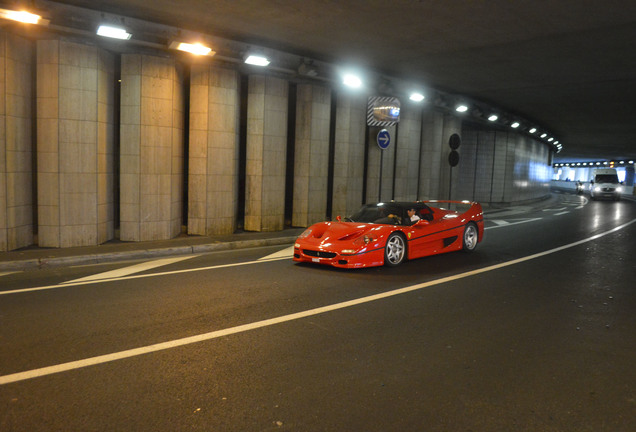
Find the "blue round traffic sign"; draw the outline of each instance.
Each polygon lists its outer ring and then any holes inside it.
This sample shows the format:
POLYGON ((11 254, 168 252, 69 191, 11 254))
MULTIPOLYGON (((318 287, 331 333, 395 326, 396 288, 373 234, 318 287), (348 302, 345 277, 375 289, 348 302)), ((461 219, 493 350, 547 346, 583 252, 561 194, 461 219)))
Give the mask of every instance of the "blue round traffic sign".
POLYGON ((388 148, 391 142, 391 137, 389 132, 387 129, 383 129, 378 132, 377 139, 377 143, 380 148, 380 149, 385 150, 388 148))

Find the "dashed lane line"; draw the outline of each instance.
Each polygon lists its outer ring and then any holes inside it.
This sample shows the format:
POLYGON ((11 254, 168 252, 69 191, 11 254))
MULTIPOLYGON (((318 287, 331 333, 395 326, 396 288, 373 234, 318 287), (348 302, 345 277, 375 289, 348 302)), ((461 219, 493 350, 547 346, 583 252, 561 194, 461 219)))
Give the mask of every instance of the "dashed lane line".
POLYGON ((568 249, 592 241, 621 230, 634 223, 636 218, 629 222, 604 232, 585 239, 535 254, 502 263, 463 273, 374 295, 282 316, 211 332, 151 345, 84 359, 46 367, 0 376, 0 385, 18 382, 30 379, 73 370, 152 353, 178 347, 215 339, 226 336, 245 332, 347 308, 407 293, 473 276, 528 261, 568 249))

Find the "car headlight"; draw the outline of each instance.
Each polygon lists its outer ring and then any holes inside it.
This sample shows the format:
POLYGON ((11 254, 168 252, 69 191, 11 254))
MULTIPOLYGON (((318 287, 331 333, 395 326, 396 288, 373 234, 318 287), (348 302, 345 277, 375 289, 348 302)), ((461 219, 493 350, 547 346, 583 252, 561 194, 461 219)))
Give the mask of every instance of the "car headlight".
POLYGON ((594 186, 594 191, 599 192, 601 191, 601 188, 597 186, 595 188, 594 186))
POLYGON ((311 228, 304 231, 304 232, 299 235, 298 239, 302 239, 308 237, 312 232, 311 228))
POLYGON ((371 242, 375 241, 378 238, 374 235, 367 234, 363 235, 362 235, 354 240, 354 245, 358 246, 362 246, 366 245, 371 242))
POLYGON ((617 187, 616 190, 616 192, 620 193, 621 191, 622 193, 622 187, 617 187))

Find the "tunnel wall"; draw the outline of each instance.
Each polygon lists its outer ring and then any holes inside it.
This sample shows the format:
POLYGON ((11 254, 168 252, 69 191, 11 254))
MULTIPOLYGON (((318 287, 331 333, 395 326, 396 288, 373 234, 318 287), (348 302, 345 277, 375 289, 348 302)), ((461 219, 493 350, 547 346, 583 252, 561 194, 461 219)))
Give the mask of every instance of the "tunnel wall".
POLYGON ((33 161, 33 143, 32 134, 33 120, 32 116, 33 104, 32 96, 35 92, 32 85, 32 79, 34 67, 33 55, 35 48, 34 42, 6 33, 0 32, 0 251, 12 250, 32 244, 34 236, 33 161))
POLYGON ((549 147, 513 131, 478 129, 452 111, 402 100, 401 122, 387 128, 393 139, 388 149, 382 151, 377 144, 378 127, 366 126, 368 91, 346 91, 333 84, 267 74, 258 69, 179 57, 161 51, 118 54, 79 39, 54 38, 33 42, 0 30, 1 91, 0 172, 0 250, 11 250, 34 244, 53 248, 100 244, 114 238, 127 241, 165 240, 186 232, 192 235, 227 235, 239 229, 255 231, 277 231, 289 226, 302 226, 354 212, 362 203, 380 200, 469 199, 489 203, 512 203, 542 197, 548 192, 549 147), (462 137, 459 166, 451 168, 448 162, 450 136, 456 133, 462 137))

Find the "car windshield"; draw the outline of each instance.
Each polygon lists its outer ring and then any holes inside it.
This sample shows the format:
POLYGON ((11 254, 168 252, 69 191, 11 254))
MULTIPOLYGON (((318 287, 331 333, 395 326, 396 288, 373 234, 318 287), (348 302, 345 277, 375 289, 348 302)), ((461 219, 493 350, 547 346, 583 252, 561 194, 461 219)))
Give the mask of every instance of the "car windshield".
POLYGON ((394 224, 403 218, 403 209, 399 206, 391 204, 373 204, 363 206, 360 210, 346 219, 346 220, 356 222, 390 224, 394 224), (398 220, 392 220, 388 215, 394 215, 398 217, 398 220))
POLYGON ((595 176, 595 181, 598 183, 618 183, 618 179, 617 175, 613 174, 599 174, 595 176))

